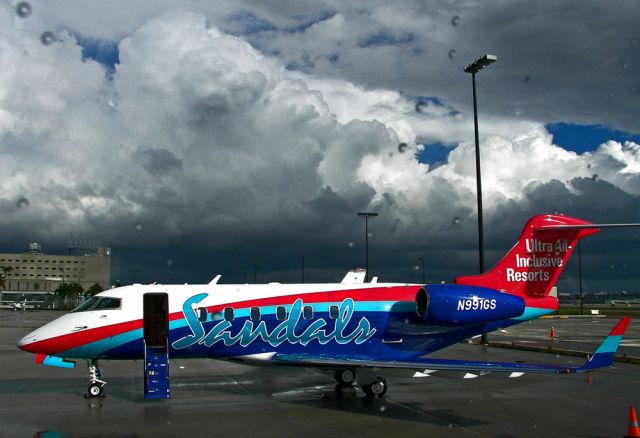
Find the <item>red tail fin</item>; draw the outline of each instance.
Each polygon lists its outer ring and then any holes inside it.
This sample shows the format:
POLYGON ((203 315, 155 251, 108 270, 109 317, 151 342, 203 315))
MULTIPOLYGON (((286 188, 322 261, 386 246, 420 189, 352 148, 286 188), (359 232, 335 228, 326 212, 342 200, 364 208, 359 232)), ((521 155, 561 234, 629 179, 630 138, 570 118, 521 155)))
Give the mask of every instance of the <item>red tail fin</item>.
POLYGON ((465 276, 456 278, 455 283, 469 285, 486 287, 503 291, 526 298, 539 298, 547 296, 564 268, 579 239, 601 231, 595 226, 590 228, 591 223, 582 220, 560 215, 539 215, 530 219, 526 225, 517 243, 494 268, 484 274, 473 276, 465 276))

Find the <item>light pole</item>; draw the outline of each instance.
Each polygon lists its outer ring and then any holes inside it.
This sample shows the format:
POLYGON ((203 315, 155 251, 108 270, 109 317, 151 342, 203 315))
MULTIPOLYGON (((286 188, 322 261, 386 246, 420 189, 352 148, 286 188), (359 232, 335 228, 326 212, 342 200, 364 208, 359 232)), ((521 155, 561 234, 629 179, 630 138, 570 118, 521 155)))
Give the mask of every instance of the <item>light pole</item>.
MULTIPOLYGON (((479 145, 478 122, 477 111, 476 83, 475 76, 481 70, 497 60, 497 55, 486 54, 468 66, 463 70, 467 73, 471 73, 472 77, 474 116, 475 150, 476 166, 477 197, 478 233, 479 259, 479 271, 481 275, 485 271, 484 256, 483 214, 481 180, 480 152, 479 145)), ((481 336, 481 344, 488 344, 487 336, 484 332, 481 336)))
POLYGON ((136 275, 139 271, 140 273, 140 269, 128 269, 128 271, 132 273, 132 284, 135 284, 136 282, 136 275))
POLYGON ((259 259, 261 258, 254 257, 250 257, 248 258, 254 262, 254 284, 257 284, 257 261, 261 260, 259 259))
POLYGON ((476 85, 475 75, 481 70, 497 60, 497 56, 488 54, 475 61, 463 70, 467 73, 471 73, 472 77, 474 117, 475 145, 476 170, 478 218, 479 270, 481 274, 485 272, 484 257, 484 246, 483 223, 482 191, 481 186, 481 177, 480 156, 478 126, 477 108, 476 85))
POLYGON ((425 269, 424 260, 421 256, 419 259, 420 263, 421 261, 422 273, 422 283, 425 284, 425 269))
POLYGON ((367 212, 358 212, 357 215, 365 218, 365 275, 365 283, 368 282, 369 271, 368 266, 368 217, 377 217, 379 213, 367 212))
POLYGON ((581 246, 579 240, 577 244, 578 250, 578 257, 579 279, 580 301, 580 315, 584 314, 583 313, 583 291, 582 276, 581 255, 581 246))
POLYGON ((298 253, 298 254, 301 258, 301 281, 304 285, 305 282, 304 273, 304 254, 302 253, 298 253))
POLYGON ((62 271, 62 285, 64 285, 66 283, 65 278, 65 269, 66 268, 62 267, 57 268, 62 271))

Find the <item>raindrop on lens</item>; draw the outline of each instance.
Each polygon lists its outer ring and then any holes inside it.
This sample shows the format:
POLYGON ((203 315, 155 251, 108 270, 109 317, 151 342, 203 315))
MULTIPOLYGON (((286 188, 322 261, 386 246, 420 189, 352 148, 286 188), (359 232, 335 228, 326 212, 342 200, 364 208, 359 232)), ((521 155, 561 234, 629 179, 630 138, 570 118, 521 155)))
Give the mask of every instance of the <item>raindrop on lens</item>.
POLYGON ((459 217, 454 217, 452 221, 453 224, 456 225, 460 224, 460 220, 461 221, 459 217))
POLYGON ((22 209, 27 208, 30 204, 29 200, 28 199, 24 197, 20 197, 17 201, 16 204, 18 208, 22 209))
POLYGON ((402 153, 406 150, 408 146, 407 143, 403 142, 398 145, 398 150, 401 154, 402 153))
POLYGON ((56 39, 54 34, 49 31, 47 31, 42 33, 40 39, 42 44, 46 46, 49 46, 54 43, 56 39))
POLYGON ((448 55, 450 59, 454 59, 456 55, 456 51, 455 49, 451 49, 448 53, 448 55))
POLYGON ((460 17, 458 15, 454 15, 451 19, 451 23, 453 26, 457 26, 458 25, 460 21, 460 17))
POLYGON ((21 18, 26 18, 30 16, 32 12, 32 6, 27 2, 21 2, 16 5, 16 6, 15 10, 17 15, 21 18))

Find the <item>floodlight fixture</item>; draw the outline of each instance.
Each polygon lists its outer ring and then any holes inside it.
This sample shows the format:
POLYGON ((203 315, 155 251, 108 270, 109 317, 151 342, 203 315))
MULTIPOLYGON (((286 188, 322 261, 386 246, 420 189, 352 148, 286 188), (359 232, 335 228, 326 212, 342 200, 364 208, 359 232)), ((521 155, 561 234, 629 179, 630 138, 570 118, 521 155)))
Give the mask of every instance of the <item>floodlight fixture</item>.
POLYGON ((497 55, 487 54, 478 59, 464 69, 465 72, 474 74, 493 63, 493 62, 497 61, 497 55))

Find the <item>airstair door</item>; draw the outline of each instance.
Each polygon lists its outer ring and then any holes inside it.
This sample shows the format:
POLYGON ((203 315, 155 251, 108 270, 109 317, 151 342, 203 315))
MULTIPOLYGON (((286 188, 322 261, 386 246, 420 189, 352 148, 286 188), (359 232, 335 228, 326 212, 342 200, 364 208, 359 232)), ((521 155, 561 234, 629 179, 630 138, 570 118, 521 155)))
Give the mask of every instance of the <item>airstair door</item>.
POLYGON ((143 295, 143 328, 145 353, 144 372, 144 392, 145 398, 170 398, 168 350, 168 333, 169 329, 168 306, 168 295, 164 293, 148 293, 143 295))

